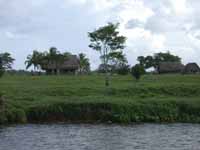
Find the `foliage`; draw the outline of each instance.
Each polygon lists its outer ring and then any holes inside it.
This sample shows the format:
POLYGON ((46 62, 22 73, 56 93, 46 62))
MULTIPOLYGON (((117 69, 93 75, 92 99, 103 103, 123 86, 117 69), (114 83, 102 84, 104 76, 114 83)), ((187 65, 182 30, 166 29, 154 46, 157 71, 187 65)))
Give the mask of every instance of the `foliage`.
MULTIPOLYGON (((90 39, 91 45, 90 43, 89 47, 95 50, 100 52, 101 56, 100 57, 102 61, 102 63, 105 67, 106 76, 105 83, 106 86, 109 86, 109 71, 108 69, 109 61, 112 61, 113 57, 113 55, 112 55, 113 53, 115 57, 117 53, 121 53, 121 51, 118 51, 124 49, 125 45, 126 38, 124 36, 120 36, 118 31, 117 30, 119 26, 119 24, 117 24, 109 23, 108 25, 101 27, 98 29, 88 34, 90 39)), ((115 59, 117 58, 116 56, 115 59)))
POLYGON ((86 73, 86 74, 90 72, 90 65, 89 60, 90 59, 86 58, 86 55, 82 53, 79 54, 80 69, 79 70, 80 74, 82 74, 86 73))
POLYGON ((116 52, 111 52, 109 55, 110 59, 110 63, 108 64, 111 64, 111 72, 113 73, 117 73, 123 75, 129 74, 128 73, 129 65, 127 65, 128 62, 125 55, 124 55, 122 51, 118 51, 116 52))
POLYGON ((0 55, 1 63, 4 69, 6 70, 7 69, 11 69, 12 67, 12 65, 15 59, 11 57, 11 54, 6 52, 4 53, 0 53, 0 55))
POLYGON ((33 64, 34 70, 39 69, 41 68, 42 60, 43 62, 44 54, 40 52, 39 52, 36 50, 34 50, 32 54, 27 56, 27 60, 25 61, 26 67, 26 69, 29 69, 33 64))
POLYGON ((10 53, 4 52, 6 53, 0 53, 0 77, 2 77, 6 69, 7 70, 12 68, 12 65, 15 59, 12 58, 10 53))
POLYGON ((62 54, 63 53, 59 53, 61 52, 56 49, 58 48, 52 47, 48 50, 50 51, 46 53, 44 60, 46 60, 46 64, 47 63, 46 65, 50 64, 55 64, 56 70, 56 74, 59 74, 60 72, 60 67, 63 63, 66 59, 67 60, 70 54, 71 53, 66 52, 62 54))
POLYGON ((119 65, 117 69, 117 73, 120 75, 128 75, 130 72, 130 66, 125 64, 120 64, 122 65, 119 65))
POLYGON ((145 70, 143 66, 139 64, 136 64, 136 65, 132 67, 131 72, 131 74, 137 79, 135 80, 139 80, 144 73, 145 75, 145 70))
POLYGON ((153 67, 156 69, 157 69, 159 64, 162 62, 181 62, 181 58, 170 53, 170 52, 165 53, 159 52, 161 53, 156 53, 152 56, 148 56, 144 57, 145 56, 139 56, 137 60, 139 61, 140 65, 144 66, 145 70, 146 69, 153 67))
POLYGON ((26 68, 26 69, 30 68, 32 65, 34 68, 34 70, 40 70, 44 64, 45 65, 54 64, 56 68, 56 74, 59 74, 59 71, 60 67, 67 58, 68 60, 68 58, 70 54, 70 53, 67 52, 63 53, 59 53, 61 52, 56 49, 58 48, 52 47, 49 49, 49 52, 43 52, 45 53, 39 52, 36 50, 33 51, 33 54, 29 55, 28 56, 26 62, 25 60, 26 68))

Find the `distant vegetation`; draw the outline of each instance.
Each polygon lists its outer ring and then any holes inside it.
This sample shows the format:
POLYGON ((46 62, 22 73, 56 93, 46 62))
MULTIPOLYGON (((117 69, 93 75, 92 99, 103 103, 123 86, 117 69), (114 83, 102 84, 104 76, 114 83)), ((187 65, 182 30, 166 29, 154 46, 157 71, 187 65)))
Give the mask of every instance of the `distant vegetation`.
POLYGON ((33 54, 28 56, 26 62, 25 60, 26 67, 27 69, 32 66, 33 66, 35 70, 38 69, 36 70, 41 70, 41 69, 43 65, 54 64, 55 66, 55 70, 56 68, 55 73, 58 74, 59 74, 59 68, 63 63, 65 60, 66 59, 69 57, 70 53, 66 52, 65 53, 61 53, 61 52, 56 49, 58 48, 52 47, 49 49, 49 52, 44 52, 44 53, 36 51, 37 50, 33 51, 33 54))
MULTIPOLYGON (((31 68, 29 67, 33 66, 35 71, 37 70, 41 71, 42 70, 42 66, 54 66, 55 68, 54 74, 60 74, 61 68, 64 62, 70 58, 71 54, 72 53, 66 52, 62 53, 55 48, 56 47, 51 47, 48 52, 40 52, 36 50, 34 50, 32 54, 28 55, 26 62, 25 60, 26 68, 26 69, 31 68)), ((89 59, 85 57, 87 56, 81 52, 78 56, 79 62, 79 70, 80 74, 86 73, 90 72, 90 66, 89 59)))
POLYGON ((26 70, 16 70, 12 69, 12 65, 15 59, 8 52, 0 53, 0 124, 11 123, 42 122, 60 121, 97 122, 119 122, 123 123, 138 122, 195 122, 200 123, 200 85, 200 76, 190 74, 200 74, 200 69, 197 63, 189 63, 184 66, 181 61, 181 58, 168 52, 164 53, 162 52, 151 55, 138 57, 138 63, 133 66, 129 66, 126 56, 123 51, 127 38, 120 34, 118 30, 119 24, 108 23, 108 24, 93 31, 88 33, 90 41, 89 47, 100 53, 100 57, 101 63, 96 71, 91 71, 90 66, 90 61, 84 53, 74 55, 69 52, 61 52, 55 47, 51 47, 48 51, 42 52, 35 49, 25 60, 26 70), (153 72, 145 74, 148 68, 154 68, 153 72), (26 71, 33 67, 34 71, 26 71), (65 76, 62 74, 69 74, 72 76, 65 76), (44 75, 52 75, 50 76, 42 76, 44 75), (166 74, 161 76, 161 73, 166 74))
POLYGON ((145 70, 143 66, 139 64, 136 64, 136 65, 132 67, 131 72, 131 74, 137 79, 135 80, 139 80, 141 77, 141 76, 145 74, 145 70))
POLYGON ((11 57, 11 54, 6 52, 4 53, 0 53, 0 78, 2 76, 7 69, 11 69, 13 67, 11 67, 15 59, 11 57))
POLYGON ((158 67, 160 63, 165 62, 177 62, 181 63, 181 58, 178 56, 173 55, 169 52, 165 53, 159 52, 161 53, 155 53, 152 57, 151 55, 144 57, 146 56, 140 56, 136 59, 138 60, 140 65, 144 67, 146 69, 153 67, 158 71, 158 67))
POLYGON ((78 55, 79 63, 80 63, 79 72, 81 74, 88 74, 90 71, 90 64, 89 60, 86 56, 85 54, 81 53, 78 55))

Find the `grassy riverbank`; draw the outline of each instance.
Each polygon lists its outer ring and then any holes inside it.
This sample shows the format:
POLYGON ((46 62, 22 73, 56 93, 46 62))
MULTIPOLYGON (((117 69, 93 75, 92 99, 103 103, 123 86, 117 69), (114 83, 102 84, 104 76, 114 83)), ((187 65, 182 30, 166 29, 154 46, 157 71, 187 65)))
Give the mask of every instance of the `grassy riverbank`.
POLYGON ((137 82, 130 76, 113 76, 110 88, 105 89, 104 84, 104 77, 99 75, 99 76, 92 75, 90 76, 6 76, 0 79, 0 91, 2 91, 6 100, 5 111, 1 112, 0 117, 0 123, 15 123, 38 122, 72 121, 75 122, 108 122, 108 121, 124 123, 135 122, 200 122, 200 75, 147 75, 142 78, 141 82, 137 82))

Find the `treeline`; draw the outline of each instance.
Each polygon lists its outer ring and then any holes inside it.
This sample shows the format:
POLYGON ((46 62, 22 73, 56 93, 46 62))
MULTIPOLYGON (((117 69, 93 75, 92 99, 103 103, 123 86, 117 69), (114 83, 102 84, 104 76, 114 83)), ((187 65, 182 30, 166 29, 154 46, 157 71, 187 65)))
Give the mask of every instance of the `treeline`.
MULTIPOLYGON (((68 52, 61 53, 57 48, 53 47, 52 46, 49 50, 49 51, 44 52, 40 52, 36 50, 34 50, 32 54, 28 55, 26 62, 25 60, 26 68, 27 69, 29 69, 32 65, 35 71, 39 70, 40 71, 42 70, 42 66, 53 65, 55 66, 55 74, 59 74, 59 71, 62 65, 65 61, 69 59, 69 58, 72 54, 68 52)), ((90 72, 90 64, 89 60, 86 56, 85 54, 81 53, 79 55, 78 53, 79 67, 79 71, 82 75, 82 73, 86 73, 90 72)))
MULTIPOLYGON (((139 79, 141 75, 145 73, 145 69, 153 67, 157 70, 159 63, 164 62, 181 62, 181 58, 173 55, 169 52, 165 53, 156 53, 152 56, 139 56, 137 60, 139 63, 132 67, 128 63, 127 59, 123 51, 126 41, 126 36, 120 35, 118 30, 119 24, 108 23, 108 24, 93 31, 88 33, 88 38, 89 36, 90 42, 89 47, 96 51, 100 53, 101 64, 98 69, 97 72, 101 73, 105 73, 105 85, 108 86, 109 84, 109 76, 115 73, 125 75, 131 72, 133 76, 137 79, 139 79)), ((60 68, 64 62, 66 60, 70 57, 71 53, 67 52, 61 53, 57 48, 53 47, 48 51, 44 52, 40 52, 35 49, 32 54, 28 55, 28 56, 25 62, 27 70, 33 65, 34 71, 42 71, 42 66, 53 65, 55 66, 55 74, 59 74, 60 68)), ((0 55, 0 68, 1 72, 0 75, 2 75, 4 71, 10 69, 12 64, 14 60, 9 53, 4 53, 0 55)), ((85 73, 90 73, 90 63, 88 59, 85 54, 81 53, 78 55, 79 63, 79 70, 78 70, 80 74, 85 73)))
MULTIPOLYGON (((144 56, 140 56, 137 58, 138 64, 136 64, 134 69, 128 63, 126 56, 121 52, 117 53, 110 53, 110 62, 106 67, 104 64, 100 64, 98 68, 93 72, 102 73, 106 73, 105 67, 106 68, 107 67, 109 72, 112 74, 126 75, 130 73, 131 72, 136 72, 132 70, 138 70, 137 69, 144 74, 146 69, 152 68, 153 67, 156 71, 158 67, 158 65, 162 62, 180 62, 181 64, 181 58, 177 56, 173 55, 169 52, 164 53, 160 52, 153 55, 144 56)), ((68 52, 62 53, 55 48, 56 47, 51 47, 48 51, 44 52, 40 52, 36 50, 34 50, 32 54, 28 55, 26 61, 25 60, 26 68, 27 69, 29 69, 32 65, 34 69, 34 72, 41 71, 42 71, 41 65, 46 65, 49 63, 55 63, 57 67, 58 70, 60 68, 59 67, 63 62, 65 60, 72 54, 68 52)), ((12 65, 15 60, 16 59, 12 58, 11 54, 7 52, 3 53, 0 53, 0 75, 3 75, 4 70, 10 74, 31 74, 31 72, 30 71, 22 70, 16 70, 12 69, 12 65)), ((86 55, 87 54, 80 53, 78 56, 79 61, 80 65, 79 72, 80 74, 84 73, 88 73, 91 72, 90 67, 90 62, 86 55)))
POLYGON ((140 65, 144 67, 146 69, 148 69, 152 67, 156 70, 157 70, 160 63, 165 62, 176 62, 181 63, 181 58, 178 56, 172 55, 169 51, 165 53, 159 52, 161 53, 155 53, 153 56, 149 55, 145 57, 146 56, 139 56, 137 59, 140 65))

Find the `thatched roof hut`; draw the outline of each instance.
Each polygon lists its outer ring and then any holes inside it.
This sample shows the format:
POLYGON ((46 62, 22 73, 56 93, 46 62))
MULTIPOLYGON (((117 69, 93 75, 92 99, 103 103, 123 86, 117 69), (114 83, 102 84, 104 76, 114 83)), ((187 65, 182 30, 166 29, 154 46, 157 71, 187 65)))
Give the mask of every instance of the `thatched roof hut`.
POLYGON ((200 69, 198 65, 195 63, 188 63, 185 67, 183 71, 183 73, 189 74, 193 74, 200 73, 200 69))
POLYGON ((184 68, 184 65, 179 62, 163 62, 159 64, 158 69, 158 73, 181 73, 184 68))
MULTIPOLYGON (((78 57, 75 55, 71 55, 61 64, 59 64, 59 68, 58 66, 60 72, 66 72, 70 71, 73 72, 79 69, 80 63, 78 57)), ((47 72, 51 72, 56 70, 57 68, 55 61, 54 63, 51 63, 44 65, 41 66, 43 70, 46 70, 47 72)))

